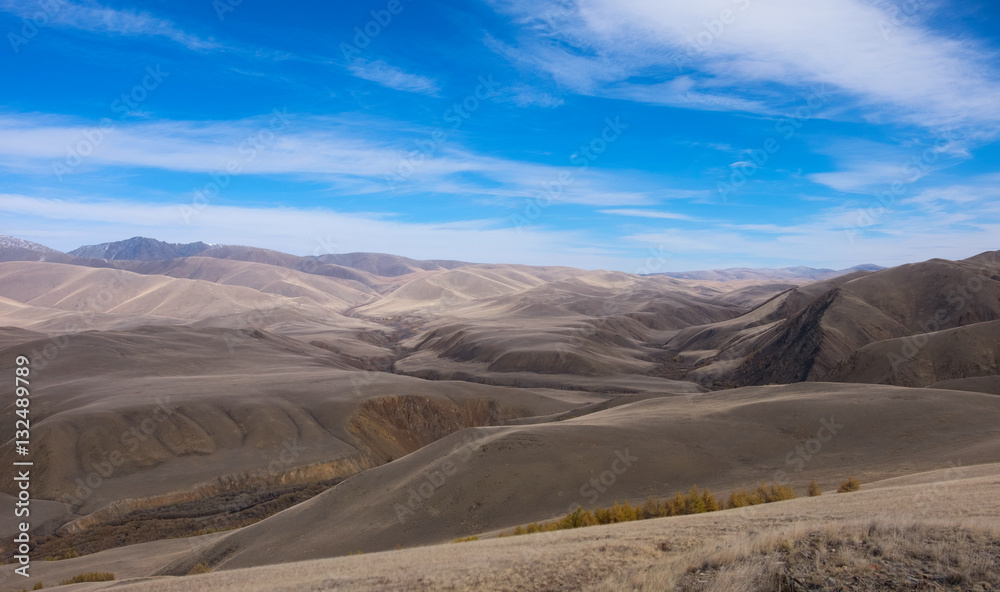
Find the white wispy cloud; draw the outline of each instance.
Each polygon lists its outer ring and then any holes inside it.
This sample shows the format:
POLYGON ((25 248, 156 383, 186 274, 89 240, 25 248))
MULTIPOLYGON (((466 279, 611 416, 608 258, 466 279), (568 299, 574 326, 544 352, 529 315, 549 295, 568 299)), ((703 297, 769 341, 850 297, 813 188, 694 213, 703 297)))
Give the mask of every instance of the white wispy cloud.
POLYGON ((524 84, 515 84, 503 88, 499 91, 499 95, 493 99, 494 101, 512 103, 520 107, 534 107, 551 108, 558 107, 564 104, 564 99, 556 96, 546 91, 524 84))
POLYGON ((391 89, 422 94, 436 95, 440 90, 436 82, 430 78, 406 72, 381 60, 366 60, 358 58, 354 60, 347 67, 354 76, 370 81, 391 89))
POLYGON ((163 37, 195 51, 219 50, 223 46, 211 38, 204 38, 183 31, 172 22, 141 11, 111 8, 92 2, 84 4, 63 0, 45 3, 47 9, 43 11, 41 3, 27 2, 16 0, 1 0, 0 10, 28 19, 35 18, 41 11, 46 17, 46 26, 54 26, 102 34, 109 34, 142 37, 163 37))
POLYGON ((679 220, 684 221, 694 221, 697 219, 684 214, 657 210, 637 209, 628 209, 622 208, 620 209, 608 209, 600 210, 601 213, 615 215, 634 217, 661 219, 679 220))
POLYGON ((888 266, 928 259, 928 245, 934 245, 933 256, 960 259, 997 248, 996 237, 1000 227, 1000 212, 980 218, 957 213, 932 218, 906 210, 889 210, 879 218, 875 227, 861 231, 851 228, 854 219, 851 212, 824 214, 802 224, 742 225, 715 224, 705 228, 642 232, 623 237, 621 242, 639 245, 657 252, 668 253, 674 269, 695 269, 709 267, 796 265, 809 265, 815 267, 843 268, 863 263, 873 263, 888 266))
POLYGON ((991 52, 970 37, 953 38, 929 28, 919 17, 902 23, 888 3, 862 0, 773 0, 766 2, 750 0, 665 0, 654 2, 646 0, 493 0, 495 5, 522 26, 516 43, 487 39, 489 46, 522 66, 551 76, 559 84, 575 92, 706 109, 767 110, 782 106, 811 84, 826 84, 840 97, 865 110, 869 118, 935 127, 963 126, 1000 132, 1000 79, 991 52), (775 93, 775 84, 784 86, 786 92, 775 93), (676 76, 693 68, 696 73, 676 76))
POLYGON ((289 113, 279 109, 272 114, 236 121, 107 121, 103 130, 98 124, 55 115, 0 115, 0 168, 12 173, 41 175, 71 181, 74 175, 98 174, 113 168, 138 168, 216 174, 235 166, 238 175, 285 175, 297 180, 325 182, 344 193, 392 192, 403 195, 424 192, 504 200, 521 210, 528 201, 606 206, 650 205, 660 197, 698 196, 699 192, 666 189, 662 180, 647 174, 573 167, 568 160, 563 167, 499 158, 467 150, 455 139, 433 142, 435 128, 421 128, 358 116, 327 117, 289 113))
POLYGON ((968 155, 953 141, 941 138, 936 141, 917 140, 903 143, 891 144, 858 139, 840 139, 829 142, 818 149, 819 153, 827 155, 836 162, 837 170, 806 175, 810 180, 840 191, 853 192, 866 192, 889 189, 894 183, 904 187, 915 183, 941 169, 967 159, 968 155))

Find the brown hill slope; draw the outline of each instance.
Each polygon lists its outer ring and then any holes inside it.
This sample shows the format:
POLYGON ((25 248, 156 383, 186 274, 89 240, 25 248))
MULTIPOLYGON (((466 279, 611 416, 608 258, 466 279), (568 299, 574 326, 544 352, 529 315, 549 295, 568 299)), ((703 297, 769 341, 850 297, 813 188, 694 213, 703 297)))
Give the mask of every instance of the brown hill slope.
MULTIPOLYGON (((353 477, 320 496, 224 538, 187 562, 207 561, 226 569, 379 550, 440 542, 559 515, 576 506, 608 505, 616 500, 641 501, 650 494, 667 495, 696 483, 720 492, 766 480, 789 480, 801 490, 811 478, 830 483, 851 472, 864 481, 945 466, 956 457, 966 463, 1000 461, 1000 399, 991 395, 923 389, 814 383, 781 387, 759 387, 700 395, 691 400, 681 397, 651 399, 556 423, 476 429, 454 434, 401 459, 353 477), (818 450, 805 452, 809 439, 816 439, 818 450)), ((188 563, 173 568, 185 572, 188 563)))
POLYGON ((415 591, 433 589, 505 592, 544 590, 555 592, 660 592, 667 589, 698 590, 711 581, 720 590, 732 590, 770 572, 765 567, 794 566, 803 570, 790 573, 787 581, 814 577, 807 563, 826 571, 815 582, 817 590, 823 585, 879 589, 911 589, 926 581, 928 589, 947 589, 947 578, 965 574, 964 581, 974 581, 975 567, 1000 570, 989 551, 997 545, 1000 488, 995 465, 964 471, 947 470, 928 475, 919 483, 867 487, 850 495, 826 495, 734 510, 440 546, 426 546, 380 553, 234 570, 184 577, 146 577, 190 549, 210 545, 219 535, 133 546, 83 558, 40 564, 30 580, 12 574, 13 566, 4 566, 0 586, 29 587, 39 580, 47 585, 86 571, 113 571, 119 581, 86 585, 87 589, 138 592, 229 592, 289 590, 415 591), (770 558, 761 551, 769 545, 790 550, 786 557, 770 558), (912 556, 915 560, 892 582, 898 558, 912 556), (867 542, 870 553, 859 558, 849 552, 857 542, 867 542), (721 579, 726 571, 732 572, 727 586, 721 579))
POLYGON ((830 372, 857 350, 874 342, 1000 319, 1000 251, 957 262, 934 259, 926 262, 901 266, 867 275, 845 283, 820 297, 805 309, 757 338, 752 351, 741 364, 729 374, 735 384, 785 383, 806 380, 824 380, 830 376, 830 372))
POLYGON ((54 263, 26 262, 0 262, 0 296, 32 306, 78 312, 144 316, 183 320, 196 320, 229 313, 274 308, 288 303, 282 298, 239 286, 224 286, 202 281, 169 278, 165 276, 147 276, 119 270, 90 268, 54 263))
POLYGON ((148 275, 162 275, 177 278, 208 281, 215 284, 249 287, 264 293, 294 298, 308 298, 339 313, 351 307, 370 302, 377 297, 377 293, 365 284, 352 280, 342 280, 302 272, 276 265, 254 262, 221 259, 199 256, 157 261, 131 262, 127 269, 133 272, 148 275))
MULTIPOLYGON (((550 397, 537 392, 464 383, 428 382, 399 375, 356 372, 341 356, 303 342, 254 330, 237 331, 215 328, 148 327, 126 332, 86 332, 62 338, 28 341, 0 352, 4 364, 13 364, 14 355, 58 342, 58 354, 37 368, 32 393, 32 425, 38 471, 32 483, 36 498, 79 500, 71 503, 87 513, 116 500, 167 493, 227 474, 265 470, 280 457, 278 476, 302 466, 347 459, 369 466, 403 454, 466 425, 485 425, 513 417, 554 414, 594 400, 590 395, 550 397), (397 408, 408 412, 412 421, 383 425, 397 408), (387 399, 386 403, 358 417, 365 401, 387 399), (285 452, 291 443, 296 452, 290 457, 285 452)), ((13 405, 3 409, 4 426, 13 426, 13 405)), ((14 453, 9 445, 0 456, 9 463, 14 453)), ((5 428, 4 441, 13 435, 5 428)))
POLYGON ((837 382, 854 382, 921 387, 948 380, 1000 375, 1000 321, 988 321, 940 331, 881 341, 866 346, 856 351, 829 374, 829 380, 837 382))
POLYGON ((485 379, 490 374, 521 372, 590 376, 637 373, 646 374, 657 368, 654 358, 660 352, 652 345, 667 333, 691 324, 732 318, 743 311, 735 304, 715 300, 725 289, 658 276, 642 277, 616 272, 585 272, 563 268, 529 268, 522 266, 469 266, 416 279, 374 304, 358 308, 358 314, 416 318, 424 320, 414 335, 401 342, 407 354, 395 364, 398 370, 418 376, 454 375, 458 373, 485 379))

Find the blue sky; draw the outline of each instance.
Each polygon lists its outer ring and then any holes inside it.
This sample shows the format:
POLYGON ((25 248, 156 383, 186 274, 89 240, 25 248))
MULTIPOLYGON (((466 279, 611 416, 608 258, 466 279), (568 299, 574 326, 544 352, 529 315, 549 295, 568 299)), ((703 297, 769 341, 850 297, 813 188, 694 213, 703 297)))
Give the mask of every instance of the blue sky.
POLYGON ((0 0, 0 185, 0 232, 63 249, 139 235, 171 241, 249 244, 303 255, 374 250, 421 258, 560 265, 644 272, 726 267, 893 265, 935 257, 960 258, 1000 247, 1000 8, 993 2, 910 0, 556 0, 381 0, 362 2, 166 1, 0 0))

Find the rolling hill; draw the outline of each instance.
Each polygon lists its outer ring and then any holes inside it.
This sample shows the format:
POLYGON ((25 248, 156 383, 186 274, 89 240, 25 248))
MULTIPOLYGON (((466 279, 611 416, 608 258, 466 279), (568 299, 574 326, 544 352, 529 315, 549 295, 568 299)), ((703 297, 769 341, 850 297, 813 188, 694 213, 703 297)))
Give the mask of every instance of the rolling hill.
MULTIPOLYGON (((637 275, 612 271, 420 260, 375 253, 301 256, 242 246, 176 245, 138 238, 65 254, 18 239, 0 240, 0 368, 11 369, 18 354, 32 359, 34 537, 40 557, 84 556, 52 562, 51 573, 86 563, 138 561, 134 575, 184 574, 199 562, 233 575, 269 564, 443 543, 467 536, 491 537, 520 524, 557 517, 576 504, 591 507, 672 494, 697 483, 721 494, 767 481, 786 481, 801 492, 812 479, 830 488, 851 473, 863 480, 899 479, 945 467, 1000 462, 1000 251, 955 261, 937 259, 880 270, 721 270, 708 275, 637 275), (200 543, 170 546, 172 537, 200 543)), ((4 441, 13 438, 14 405, 0 409, 4 441)), ((17 525, 4 518, 0 532, 6 538, 17 525)), ((0 459, 9 468, 14 449, 6 446, 0 459)), ((18 493, 7 479, 0 498, 18 493)))

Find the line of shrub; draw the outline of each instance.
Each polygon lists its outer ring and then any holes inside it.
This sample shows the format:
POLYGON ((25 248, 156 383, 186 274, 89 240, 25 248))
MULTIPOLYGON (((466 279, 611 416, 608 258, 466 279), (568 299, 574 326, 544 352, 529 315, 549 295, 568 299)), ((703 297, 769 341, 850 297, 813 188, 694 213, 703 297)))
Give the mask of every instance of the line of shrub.
POLYGON ((752 491, 741 490, 732 492, 729 497, 723 504, 719 504, 713 494, 707 489, 701 490, 695 485, 685 494, 678 492, 673 498, 659 499, 651 497, 641 506, 615 502, 613 506, 586 510, 580 507, 559 520, 518 526, 511 532, 501 532, 499 536, 510 536, 577 528, 582 527, 665 517, 695 514, 768 503, 796 498, 796 494, 791 487, 773 483, 769 485, 763 482, 752 491))

